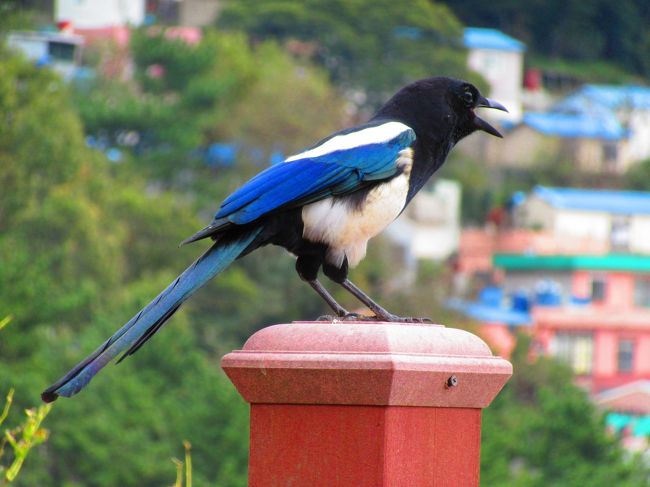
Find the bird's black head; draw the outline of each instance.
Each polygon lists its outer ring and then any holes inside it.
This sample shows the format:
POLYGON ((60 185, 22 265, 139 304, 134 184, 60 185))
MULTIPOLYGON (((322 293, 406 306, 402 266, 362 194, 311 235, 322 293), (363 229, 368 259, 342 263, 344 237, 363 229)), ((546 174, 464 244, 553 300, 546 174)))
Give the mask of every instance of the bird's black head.
POLYGON ((507 111, 502 105, 483 96, 476 87, 466 81, 443 77, 434 77, 417 81, 403 88, 396 94, 380 109, 375 118, 389 118, 402 121, 414 129, 418 137, 438 142, 448 141, 454 144, 464 137, 478 130, 484 131, 494 136, 501 137, 500 133, 488 123, 476 115, 475 108, 484 107, 507 111))

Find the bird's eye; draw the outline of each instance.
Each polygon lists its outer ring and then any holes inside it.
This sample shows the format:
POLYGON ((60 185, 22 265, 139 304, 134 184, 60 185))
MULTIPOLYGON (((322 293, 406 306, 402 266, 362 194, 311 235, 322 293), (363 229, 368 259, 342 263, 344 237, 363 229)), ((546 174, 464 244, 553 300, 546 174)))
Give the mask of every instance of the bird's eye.
POLYGON ((463 99, 467 105, 472 105, 474 101, 474 96, 472 92, 468 91, 464 92, 462 97, 463 99))

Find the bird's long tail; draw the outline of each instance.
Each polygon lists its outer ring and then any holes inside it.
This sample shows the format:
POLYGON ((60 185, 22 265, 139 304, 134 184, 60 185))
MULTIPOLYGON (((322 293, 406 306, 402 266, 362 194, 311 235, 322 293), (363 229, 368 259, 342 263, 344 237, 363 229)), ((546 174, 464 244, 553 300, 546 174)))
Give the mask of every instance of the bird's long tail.
POLYGON ((103 367, 120 353, 124 352, 118 362, 137 351, 148 339, 152 337, 180 306, 188 298, 197 290, 224 269, 242 254, 261 231, 261 226, 240 233, 234 237, 220 239, 178 277, 150 303, 139 312, 94 352, 78 364, 64 376, 41 394, 43 401, 52 402, 59 396, 69 397, 77 393, 87 385, 90 381, 103 367))

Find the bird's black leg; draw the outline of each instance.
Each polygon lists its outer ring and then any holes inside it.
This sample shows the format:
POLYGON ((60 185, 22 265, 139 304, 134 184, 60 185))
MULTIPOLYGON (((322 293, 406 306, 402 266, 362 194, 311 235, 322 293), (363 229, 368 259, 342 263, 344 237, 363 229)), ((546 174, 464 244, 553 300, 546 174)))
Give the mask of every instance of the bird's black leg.
POLYGON ((385 321, 401 321, 400 317, 392 314, 378 304, 347 278, 340 283, 340 285, 354 296, 372 311, 376 315, 378 319, 385 321))
POLYGON ((337 317, 344 317, 349 314, 347 310, 340 305, 322 285, 318 279, 313 279, 315 280, 306 281, 319 295, 330 307, 333 310, 337 317))
MULTIPOLYGON (((430 322, 429 318, 420 318, 400 317, 389 312, 374 301, 347 278, 348 272, 348 263, 346 258, 342 264, 338 267, 331 264, 326 261, 322 263, 324 274, 329 278, 340 285, 349 292, 371 310, 376 315, 372 319, 390 322, 430 322)), ((356 314, 356 319, 365 319, 356 314)), ((352 320, 352 313, 348 315, 352 320)))
POLYGON ((296 269, 301 279, 308 283, 328 305, 333 310, 337 317, 344 317, 349 315, 348 311, 339 304, 320 282, 317 277, 321 262, 320 258, 312 256, 299 256, 296 262, 296 269))
POLYGON ((389 312, 378 304, 347 278, 338 284, 340 285, 354 296, 372 311, 379 320, 389 322, 414 322, 418 323, 427 322, 431 322, 431 320, 427 318, 400 317, 389 312))

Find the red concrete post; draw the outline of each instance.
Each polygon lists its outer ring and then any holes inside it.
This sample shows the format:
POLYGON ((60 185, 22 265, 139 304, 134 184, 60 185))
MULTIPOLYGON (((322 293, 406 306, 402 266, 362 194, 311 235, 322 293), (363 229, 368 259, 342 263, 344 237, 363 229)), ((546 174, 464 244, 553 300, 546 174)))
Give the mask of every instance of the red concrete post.
POLYGON ((249 487, 477 487, 479 483, 481 409, 487 407, 512 374, 512 366, 506 360, 493 356, 484 341, 467 332, 438 325, 421 324, 296 322, 268 327, 254 334, 241 349, 228 354, 222 359, 222 367, 246 401, 251 403, 249 487))

